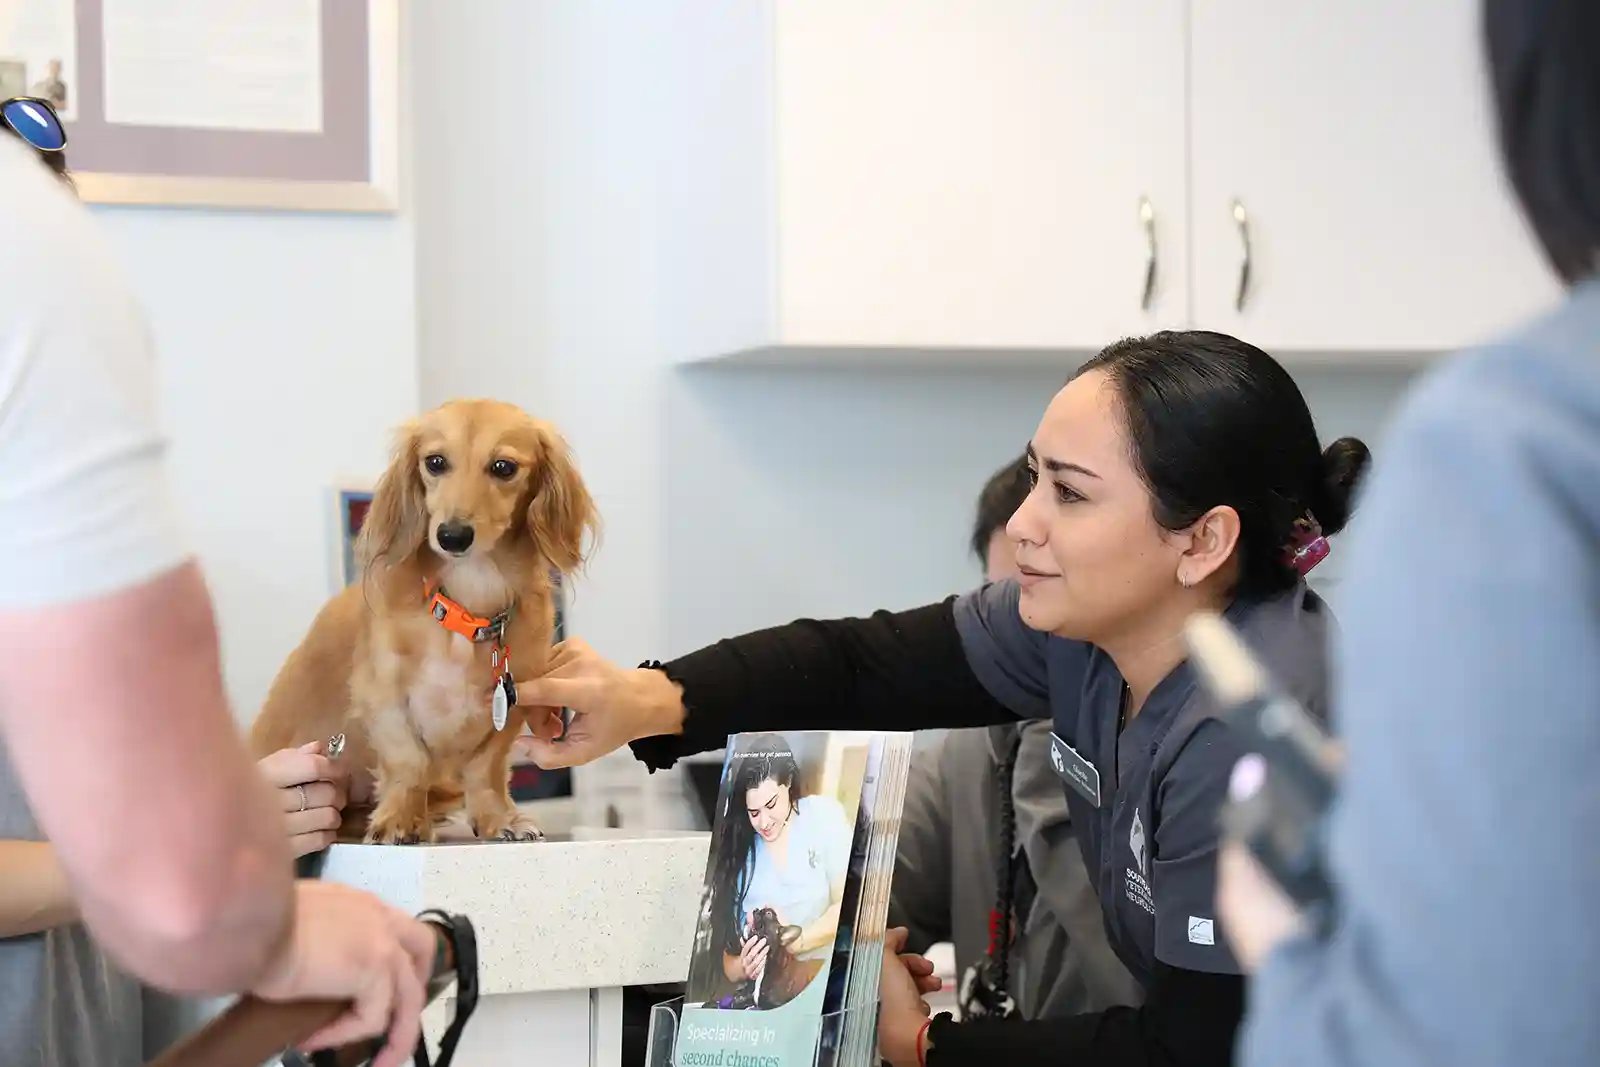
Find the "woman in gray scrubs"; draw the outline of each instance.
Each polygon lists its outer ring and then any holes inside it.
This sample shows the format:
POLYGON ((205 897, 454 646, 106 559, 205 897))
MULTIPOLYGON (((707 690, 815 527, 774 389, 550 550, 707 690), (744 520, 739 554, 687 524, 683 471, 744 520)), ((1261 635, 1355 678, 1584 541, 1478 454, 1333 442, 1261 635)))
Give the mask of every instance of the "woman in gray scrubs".
MULTIPOLYGON (((1147 993, 1144 1005, 1048 1021, 925 1022, 915 980, 906 967, 887 966, 879 1045, 895 1067, 960 1065, 1004 1055, 1015 1063, 1226 1064, 1242 1009, 1242 982, 1213 910, 1218 807, 1240 742, 1224 724, 1209 717, 1186 660, 1181 624, 1196 609, 1225 610, 1295 695, 1314 708, 1323 708, 1329 614, 1300 578, 1297 547, 1344 525, 1367 449, 1346 438, 1323 450, 1303 398, 1285 369, 1257 348, 1223 335, 1190 331, 1117 342, 1081 368, 1051 402, 1027 449, 1032 488, 1007 527, 1022 576, 929 607, 853 620, 805 621, 725 641, 663 666, 621 671, 575 641, 560 648, 546 677, 522 686, 526 703, 570 707, 581 713, 568 739, 537 744, 535 757, 548 765, 582 763, 627 742, 654 769, 686 754, 720 746, 730 731, 807 728, 912 729, 982 725, 1028 716, 1054 722, 1050 760, 1066 797, 1114 950, 1147 993)), ((913 519, 904 535, 921 536, 913 519)))
POLYGON ((1325 934, 1299 933, 1281 895, 1235 852, 1224 866, 1223 898, 1248 961, 1258 963, 1241 1061, 1250 1066, 1600 1064, 1600 277, 1600 5, 1591 0, 1489 0, 1485 25, 1502 154, 1512 185, 1548 258, 1572 289, 1564 304, 1511 337, 1446 362, 1417 387, 1394 424, 1384 466, 1372 487, 1343 596, 1349 635, 1339 655, 1339 720, 1348 758, 1331 823, 1329 864, 1337 889, 1336 920, 1325 934))

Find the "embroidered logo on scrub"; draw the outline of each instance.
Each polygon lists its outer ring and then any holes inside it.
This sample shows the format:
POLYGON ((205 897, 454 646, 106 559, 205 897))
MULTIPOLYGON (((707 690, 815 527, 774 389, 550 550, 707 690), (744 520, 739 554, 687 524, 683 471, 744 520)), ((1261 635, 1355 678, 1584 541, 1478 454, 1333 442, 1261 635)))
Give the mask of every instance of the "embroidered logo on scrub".
POLYGON ((1135 866, 1127 868, 1125 872, 1125 892, 1128 899, 1151 915, 1155 915, 1152 892, 1148 880, 1148 855, 1145 829, 1138 809, 1136 807, 1129 837, 1129 847, 1135 866))
POLYGON ((1141 875, 1148 874, 1145 830, 1138 810, 1136 807, 1130 833, 1130 849, 1133 855, 1138 870, 1141 875))

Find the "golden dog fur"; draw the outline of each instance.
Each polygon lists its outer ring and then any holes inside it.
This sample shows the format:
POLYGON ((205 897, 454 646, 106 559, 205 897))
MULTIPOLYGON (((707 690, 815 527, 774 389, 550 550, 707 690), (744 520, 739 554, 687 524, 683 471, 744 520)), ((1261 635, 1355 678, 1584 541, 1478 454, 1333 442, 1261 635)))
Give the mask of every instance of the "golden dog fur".
POLYGON ((508 403, 476 400, 449 402, 401 428, 390 466, 379 482, 357 546, 363 579, 331 599, 280 671, 250 734, 257 756, 343 731, 354 773, 371 773, 375 805, 364 834, 368 842, 432 841, 440 821, 462 810, 478 838, 532 839, 539 828, 515 808, 509 792, 510 749, 526 717, 514 706, 503 731, 493 727, 491 643, 476 643, 439 625, 428 612, 424 590, 433 581, 471 613, 487 618, 510 610, 505 642, 515 678, 541 674, 551 646, 554 607, 549 572, 570 573, 580 566, 599 524, 592 502, 563 439, 553 428, 508 403), (439 528, 444 523, 469 523, 475 536, 467 552, 454 556, 439 545, 439 528))

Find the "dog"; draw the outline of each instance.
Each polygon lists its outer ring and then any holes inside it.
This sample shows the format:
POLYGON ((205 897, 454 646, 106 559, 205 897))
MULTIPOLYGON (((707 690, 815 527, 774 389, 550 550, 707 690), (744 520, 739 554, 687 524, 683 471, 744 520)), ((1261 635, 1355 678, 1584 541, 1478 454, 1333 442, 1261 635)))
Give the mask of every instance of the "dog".
POLYGON ((763 939, 769 948, 760 979, 744 982, 722 1005, 733 1010, 766 1010, 786 1004, 801 992, 820 968, 820 961, 809 961, 811 965, 807 966, 795 958, 790 947, 801 935, 802 927, 781 924, 774 909, 764 907, 753 910, 750 919, 751 935, 763 939))
POLYGON ((543 836, 536 824, 516 808, 509 793, 510 751, 526 717, 515 705, 512 666, 525 678, 540 674, 551 649, 554 612, 551 573, 571 574, 582 566, 599 533, 598 514, 565 442, 554 428, 506 402, 465 399, 445 404, 402 427, 356 543, 362 578, 328 601, 280 671, 251 730, 251 746, 258 756, 343 731, 353 775, 369 775, 374 804, 369 813, 351 805, 340 837, 362 830, 366 843, 433 842, 438 824, 461 813, 479 839, 536 840, 543 836))

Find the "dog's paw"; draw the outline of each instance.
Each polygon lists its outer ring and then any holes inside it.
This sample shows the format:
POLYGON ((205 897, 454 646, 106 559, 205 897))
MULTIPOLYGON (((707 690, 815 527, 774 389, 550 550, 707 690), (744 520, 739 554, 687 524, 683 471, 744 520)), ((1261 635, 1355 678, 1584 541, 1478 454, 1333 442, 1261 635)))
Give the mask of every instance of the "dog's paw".
POLYGON ((539 841, 544 839, 544 833, 531 818, 519 812, 508 820, 498 819, 492 820, 490 825, 479 827, 477 831, 480 839, 487 840, 514 841, 539 841), (494 823, 500 824, 497 828, 494 823))
POLYGON ((502 831, 497 839, 503 841, 522 841, 527 842, 544 840, 545 834, 536 826, 531 825, 519 828, 509 827, 502 831))
POLYGON ((423 819, 402 817, 382 818, 374 816, 363 839, 366 844, 407 844, 433 843, 435 832, 431 822, 423 819))

